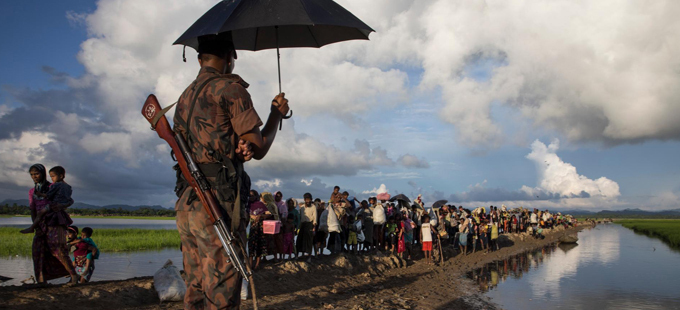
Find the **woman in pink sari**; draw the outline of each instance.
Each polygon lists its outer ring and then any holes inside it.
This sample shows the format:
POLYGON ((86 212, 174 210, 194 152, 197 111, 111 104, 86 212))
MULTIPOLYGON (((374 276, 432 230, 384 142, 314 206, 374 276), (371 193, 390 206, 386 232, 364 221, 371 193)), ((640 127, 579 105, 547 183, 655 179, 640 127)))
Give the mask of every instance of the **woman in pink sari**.
MULTIPOLYGON (((52 225, 48 226, 43 220, 35 231, 32 247, 32 254, 35 276, 38 283, 44 283, 49 280, 55 279, 71 275, 71 283, 77 283, 78 276, 77 276, 66 245, 66 231, 67 227, 64 225, 52 225)), ((41 164, 35 164, 29 169, 29 173, 35 184, 33 189, 29 190, 29 201, 32 221, 35 219, 37 212, 49 205, 49 201, 34 195, 38 192, 46 193, 51 183, 46 180, 46 168, 41 164)), ((68 205, 49 206, 52 210, 57 211, 64 209, 72 204, 72 200, 68 205)))

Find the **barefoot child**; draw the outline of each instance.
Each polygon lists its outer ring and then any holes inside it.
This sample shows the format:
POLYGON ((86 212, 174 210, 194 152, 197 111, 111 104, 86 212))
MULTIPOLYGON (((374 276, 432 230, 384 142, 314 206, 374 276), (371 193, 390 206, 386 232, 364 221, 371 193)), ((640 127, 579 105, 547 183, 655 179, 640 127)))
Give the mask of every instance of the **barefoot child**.
POLYGON ((358 230, 353 216, 351 214, 348 216, 349 230, 349 235, 347 240, 348 250, 352 252, 353 254, 357 254, 358 239, 357 235, 357 231, 361 231, 359 227, 359 230, 358 230))
POLYGON ((387 237, 388 242, 390 246, 389 251, 396 254, 396 250, 397 250, 396 246, 397 240, 396 230, 397 226, 394 216, 389 216, 388 221, 388 222, 385 227, 385 233, 387 237))
POLYGON ((412 247, 414 239, 414 229, 416 228, 416 224, 409 218, 407 217, 404 221, 404 231, 403 236, 404 234, 405 252, 406 250, 407 259, 409 260, 411 259, 412 251, 412 247))
POLYGON ((91 238, 93 231, 91 227, 84 227, 81 232, 81 238, 73 241, 69 243, 69 246, 73 245, 77 248, 74 252, 74 262, 76 266, 76 271, 80 278, 79 282, 84 283, 89 281, 95 268, 94 259, 98 259, 99 253, 97 246, 91 238))
POLYGON ((36 192, 35 195, 42 198, 46 198, 51 203, 38 213, 32 225, 28 228, 21 230, 22 234, 33 233, 41 221, 54 221, 58 225, 71 225, 73 222, 64 210, 65 208, 73 203, 71 196, 72 194, 72 190, 71 186, 64 182, 65 174, 65 169, 60 166, 56 166, 49 170, 49 174, 53 182, 46 193, 36 192))
POLYGON ((424 254, 428 264, 432 264, 432 233, 436 233, 430 223, 430 217, 427 213, 423 217, 421 229, 420 240, 424 254))
POLYGON ((72 225, 67 227, 67 244, 68 252, 71 253, 75 250, 75 244, 78 243, 73 241, 78 241, 81 239, 78 237, 79 233, 79 229, 76 225, 72 225))
POLYGON ((282 230, 283 236, 283 246, 282 259, 284 259, 284 255, 288 254, 288 260, 293 258, 294 239, 295 231, 294 218, 295 218, 294 214, 288 214, 286 221, 283 224, 282 230))

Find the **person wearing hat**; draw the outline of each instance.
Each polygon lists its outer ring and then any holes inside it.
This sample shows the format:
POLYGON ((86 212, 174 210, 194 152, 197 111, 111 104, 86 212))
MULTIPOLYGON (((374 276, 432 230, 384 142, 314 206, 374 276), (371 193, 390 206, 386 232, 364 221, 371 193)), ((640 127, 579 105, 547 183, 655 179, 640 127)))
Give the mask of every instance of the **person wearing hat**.
MULTIPOLYGON (((237 56, 229 33, 199 37, 198 60, 200 67, 197 77, 186 89, 179 98, 174 117, 174 131, 185 138, 191 150, 191 154, 216 193, 216 197, 235 237, 245 247, 245 230, 247 219, 246 206, 248 202, 250 179, 243 170, 243 162, 254 158, 260 160, 267 154, 276 136, 278 123, 289 110, 288 103, 282 92, 273 98, 268 119, 264 126, 253 106, 246 82, 239 76, 233 73, 237 56)), ((211 228, 213 224, 193 190, 178 173, 176 193, 179 198, 176 204, 177 224, 181 239, 187 289, 184 300, 184 309, 234 309, 239 307, 242 278, 232 265, 215 231, 211 228)))

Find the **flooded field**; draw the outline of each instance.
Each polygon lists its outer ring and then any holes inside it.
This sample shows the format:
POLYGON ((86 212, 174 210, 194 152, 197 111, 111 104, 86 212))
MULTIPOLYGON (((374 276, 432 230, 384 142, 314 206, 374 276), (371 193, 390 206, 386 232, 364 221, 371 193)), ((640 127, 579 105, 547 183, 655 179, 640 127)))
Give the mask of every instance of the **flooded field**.
POLYGON ((680 285, 680 253, 659 240, 635 233, 631 230, 615 224, 606 224, 580 232, 578 244, 567 244, 553 245, 491 263, 478 270, 468 273, 468 277, 474 280, 486 294, 505 309, 680 309, 680 295, 677 290, 680 285))

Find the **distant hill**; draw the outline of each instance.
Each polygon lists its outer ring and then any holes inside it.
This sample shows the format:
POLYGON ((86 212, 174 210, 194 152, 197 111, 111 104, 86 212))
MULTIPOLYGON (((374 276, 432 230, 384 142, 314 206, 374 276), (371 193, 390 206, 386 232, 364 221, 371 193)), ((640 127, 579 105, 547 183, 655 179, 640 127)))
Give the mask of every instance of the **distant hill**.
POLYGON ((650 218, 669 217, 680 217, 680 209, 676 209, 657 211, 649 211, 636 208, 635 209, 613 210, 604 210, 596 212, 587 210, 556 210, 564 214, 570 214, 574 216, 598 218, 635 218, 639 217, 642 218, 646 217, 650 218))
MULTIPOLYGON (((111 209, 118 209, 118 208, 129 211, 133 211, 138 210, 143 208, 158 209, 168 209, 158 205, 141 205, 135 206, 118 204, 114 205, 110 205, 100 206, 83 203, 76 202, 69 208, 80 209, 100 209, 104 208, 111 209)), ((15 203, 20 206, 29 206, 29 199, 6 199, 0 203, 0 205, 7 205, 11 206, 15 203)))
POLYGON ((613 210, 603 210, 594 214, 594 216, 599 217, 655 217, 663 216, 664 217, 680 217, 680 209, 676 209, 659 211, 647 211, 635 208, 637 209, 613 210))

